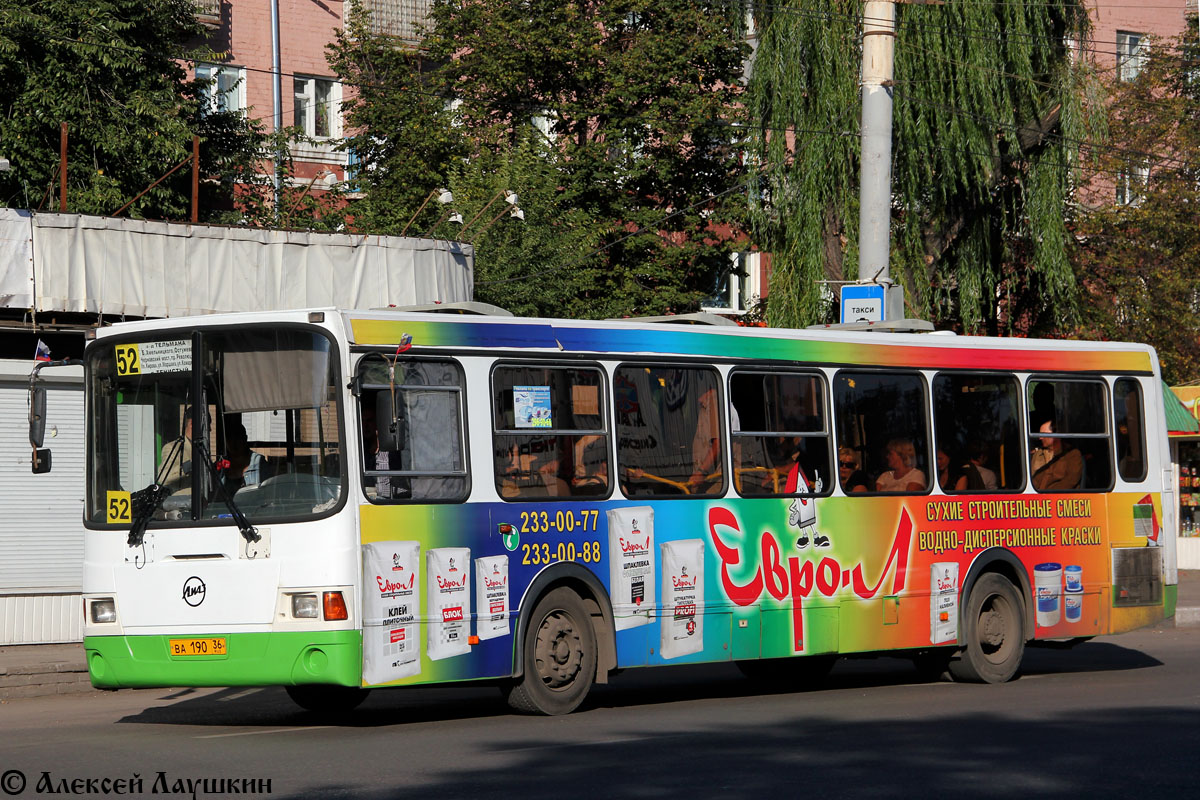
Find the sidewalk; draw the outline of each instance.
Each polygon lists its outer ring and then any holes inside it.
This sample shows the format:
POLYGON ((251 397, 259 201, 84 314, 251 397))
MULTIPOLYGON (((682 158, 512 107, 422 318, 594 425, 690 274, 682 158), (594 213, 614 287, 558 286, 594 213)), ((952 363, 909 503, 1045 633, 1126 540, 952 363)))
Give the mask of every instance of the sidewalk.
MULTIPOLYGON (((82 645, 78 643, 7 646, 0 647, 0 703, 7 699, 93 691, 88 676, 82 645)), ((1174 624, 1178 626, 1200 626, 1200 570, 1179 570, 1178 602, 1174 624)))

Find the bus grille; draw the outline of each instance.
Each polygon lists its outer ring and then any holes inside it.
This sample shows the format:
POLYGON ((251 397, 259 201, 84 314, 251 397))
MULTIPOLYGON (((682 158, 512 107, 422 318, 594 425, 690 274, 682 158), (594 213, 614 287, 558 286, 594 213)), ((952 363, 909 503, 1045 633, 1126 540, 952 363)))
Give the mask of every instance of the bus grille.
POLYGON ((1119 607, 1161 604, 1163 592, 1161 548, 1156 547, 1141 547, 1113 549, 1114 590, 1113 607, 1119 607))

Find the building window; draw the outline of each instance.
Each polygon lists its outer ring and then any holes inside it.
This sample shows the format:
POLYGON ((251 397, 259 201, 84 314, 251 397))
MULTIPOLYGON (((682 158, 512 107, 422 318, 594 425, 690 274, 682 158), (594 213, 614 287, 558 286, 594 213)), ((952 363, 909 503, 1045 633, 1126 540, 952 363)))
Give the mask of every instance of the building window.
POLYGON ((201 91, 201 97, 204 103, 202 109, 204 113, 213 113, 245 110, 245 70, 236 66, 200 64, 195 69, 196 80, 208 81, 201 91))
POLYGON ((429 16, 434 0, 362 0, 360 7, 369 14, 369 30, 376 35, 389 36, 411 43, 419 43, 423 34, 432 24, 429 16))
POLYGON ((323 78, 295 76, 294 81, 294 107, 293 124, 302 130, 305 135, 312 138, 330 138, 338 135, 338 109, 340 105, 340 85, 331 79, 323 78))
POLYGON ((1145 166, 1132 166, 1122 170, 1116 175, 1116 204, 1121 205, 1137 205, 1144 196, 1149 177, 1149 168, 1145 166))
POLYGON ((762 295, 762 254, 758 252, 739 252, 730 254, 730 267, 718 276, 713 295, 702 306, 703 311, 721 314, 740 315, 754 310, 762 295))
POLYGON ((1145 34, 1125 31, 1117 31, 1117 56, 1118 76, 1121 81, 1131 81, 1137 78, 1143 68, 1146 57, 1146 41, 1145 34))

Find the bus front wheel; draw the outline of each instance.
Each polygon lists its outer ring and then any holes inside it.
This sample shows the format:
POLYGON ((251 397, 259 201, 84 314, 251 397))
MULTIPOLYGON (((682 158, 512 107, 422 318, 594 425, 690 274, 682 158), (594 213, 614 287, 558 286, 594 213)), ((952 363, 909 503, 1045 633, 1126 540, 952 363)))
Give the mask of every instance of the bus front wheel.
POLYGON ((996 573, 988 573, 981 576, 971 590, 963 616, 965 646, 948 665, 951 674, 957 681, 992 683, 1006 682, 1016 674, 1022 660, 1024 649, 1024 605, 1020 592, 1008 579, 996 573))
POLYGON ((505 688, 509 706, 521 712, 548 715, 566 714, 577 708, 588 694, 596 672, 597 647, 589 615, 580 597, 569 588, 559 587, 548 593, 538 601, 530 617, 523 645, 523 675, 505 688))

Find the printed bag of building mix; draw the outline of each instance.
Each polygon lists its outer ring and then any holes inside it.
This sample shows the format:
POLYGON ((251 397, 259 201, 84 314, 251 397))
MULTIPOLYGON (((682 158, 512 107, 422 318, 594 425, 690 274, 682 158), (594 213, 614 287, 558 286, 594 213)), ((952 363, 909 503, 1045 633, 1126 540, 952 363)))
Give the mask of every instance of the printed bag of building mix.
POLYGON ((385 541, 363 545, 364 588, 363 675, 366 684, 379 684, 418 674, 420 670, 420 635, 417 623, 420 598, 420 545, 411 541, 385 541))
POLYGON ((484 640, 506 635, 510 632, 509 611, 508 555, 500 555, 479 558, 475 560, 476 574, 476 634, 480 640, 484 640))
POLYGON ((655 593, 655 581, 653 509, 647 506, 611 509, 607 511, 609 538, 610 589, 616 631, 649 624, 655 593))
POLYGON ((660 653, 665 660, 699 652, 703 649, 704 544, 701 539, 687 539, 662 543, 662 595, 660 603, 660 624, 661 628, 660 653))
POLYGON ((427 651, 430 659, 437 660, 469 653, 470 617, 470 548, 437 548, 427 551, 427 602, 428 614, 427 651))

